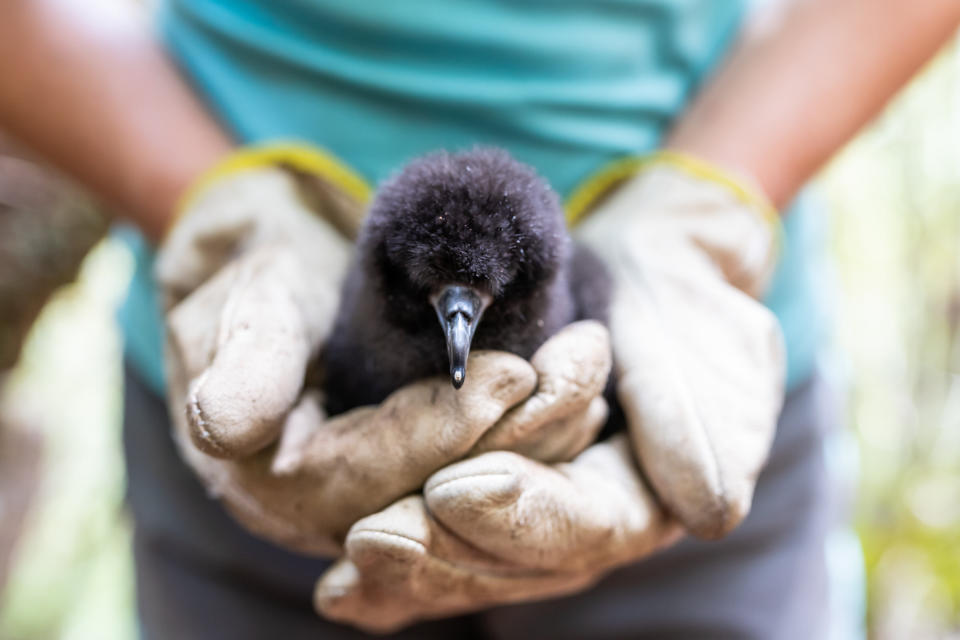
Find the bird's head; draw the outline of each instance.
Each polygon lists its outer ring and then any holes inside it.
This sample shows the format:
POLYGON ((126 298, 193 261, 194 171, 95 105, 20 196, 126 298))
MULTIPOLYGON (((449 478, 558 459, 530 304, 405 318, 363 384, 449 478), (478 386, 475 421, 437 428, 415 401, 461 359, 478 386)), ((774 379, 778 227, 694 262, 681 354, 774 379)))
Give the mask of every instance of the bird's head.
POLYGON ((417 159, 380 187, 359 242, 365 268, 382 288, 388 302, 388 315, 398 324, 418 329, 431 305, 445 334, 452 384, 459 389, 465 379, 467 358, 474 333, 484 312, 493 306, 518 305, 548 285, 562 268, 569 250, 561 211, 556 195, 535 171, 498 149, 481 148, 459 153, 438 152, 417 159))

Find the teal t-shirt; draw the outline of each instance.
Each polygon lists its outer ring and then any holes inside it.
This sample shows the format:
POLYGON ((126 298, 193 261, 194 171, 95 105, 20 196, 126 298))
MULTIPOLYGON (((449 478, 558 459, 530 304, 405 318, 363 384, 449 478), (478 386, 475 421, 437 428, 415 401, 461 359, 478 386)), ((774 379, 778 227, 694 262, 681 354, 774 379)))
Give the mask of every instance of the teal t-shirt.
MULTIPOLYGON (((617 158, 651 152, 734 41, 747 6, 735 0, 514 0, 508 3, 491 0, 411 0, 389 3, 347 2, 332 0, 169 0, 159 9, 159 28, 166 46, 221 122, 243 143, 296 139, 309 142, 332 152, 374 184, 414 157, 439 148, 458 149, 480 144, 500 146, 536 168, 564 198, 588 175, 617 158)), ((801 199, 787 221, 787 240, 780 268, 768 301, 782 322, 788 343, 790 382, 800 381, 810 369, 818 340, 810 256, 815 242, 807 200, 801 199)), ((124 315, 128 357, 155 389, 163 389, 160 319, 150 273, 149 247, 134 238, 139 262, 124 315)))

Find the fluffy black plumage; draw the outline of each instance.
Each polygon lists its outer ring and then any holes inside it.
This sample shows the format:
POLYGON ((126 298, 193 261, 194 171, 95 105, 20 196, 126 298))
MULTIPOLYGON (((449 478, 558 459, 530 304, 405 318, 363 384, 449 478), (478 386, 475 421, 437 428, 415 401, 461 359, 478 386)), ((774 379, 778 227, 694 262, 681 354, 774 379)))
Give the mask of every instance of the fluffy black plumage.
POLYGON ((594 318, 604 322, 609 295, 609 281, 599 260, 569 240, 557 196, 536 172, 499 149, 479 148, 461 153, 438 152, 417 159, 380 187, 359 238, 357 259, 345 282, 340 310, 323 356, 328 410, 332 415, 360 405, 378 403, 396 388, 420 378, 450 372, 457 387, 464 377, 454 371, 451 331, 471 346, 467 329, 474 330, 471 348, 504 350, 529 358, 548 337, 576 319, 594 318))

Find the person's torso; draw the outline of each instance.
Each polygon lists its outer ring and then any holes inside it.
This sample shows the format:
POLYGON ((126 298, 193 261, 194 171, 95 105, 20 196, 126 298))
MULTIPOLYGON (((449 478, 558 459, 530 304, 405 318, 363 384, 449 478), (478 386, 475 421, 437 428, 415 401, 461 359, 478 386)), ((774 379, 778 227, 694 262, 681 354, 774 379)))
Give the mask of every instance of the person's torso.
POLYGON ((740 0, 648 0, 566 1, 516 0, 511 2, 424 0, 377 4, 323 0, 232 0, 170 0, 164 7, 161 26, 164 40, 227 126, 245 143, 289 137, 322 146, 375 183, 413 157, 438 148, 455 149, 481 144, 501 146, 542 173, 562 196, 607 161, 655 149, 664 132, 735 37, 743 9, 740 0))
MULTIPOLYGON (((322 0, 169 0, 160 7, 159 24, 165 44, 221 122, 244 144, 291 139, 323 146, 374 184, 415 156, 436 149, 460 149, 479 144, 500 146, 536 168, 564 198, 586 177, 617 158, 651 152, 734 41, 746 7, 741 0, 568 0, 557 2, 518 0, 511 2, 422 0, 376 4, 322 0)), ((148 252, 141 245, 135 282, 126 313, 128 356, 156 388, 162 388, 159 316, 152 300, 148 252)), ((781 319, 807 307, 796 281, 805 253, 791 250, 799 238, 788 232, 785 271, 791 275, 787 293, 771 292, 781 319)), ((810 358, 791 354, 791 366, 810 358)))

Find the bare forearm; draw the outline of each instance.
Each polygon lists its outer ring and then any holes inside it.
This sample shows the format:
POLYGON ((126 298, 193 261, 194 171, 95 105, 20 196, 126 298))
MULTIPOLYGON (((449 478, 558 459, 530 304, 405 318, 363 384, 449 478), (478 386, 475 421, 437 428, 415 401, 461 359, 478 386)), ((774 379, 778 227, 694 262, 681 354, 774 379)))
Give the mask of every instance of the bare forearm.
POLYGON ((0 3, 0 126, 112 204, 120 214, 129 217, 152 238, 159 239, 176 201, 187 185, 201 172, 229 149, 231 142, 189 91, 161 50, 141 16, 135 13, 119 13, 115 3, 59 0, 12 0, 0 3))
POLYGON ((797 0, 787 3, 781 13, 762 16, 746 32, 731 59, 696 100, 669 137, 668 146, 689 152, 754 179, 778 206, 785 205, 817 169, 864 124, 878 113, 885 103, 952 34, 960 21, 960 2, 949 0, 797 0))

